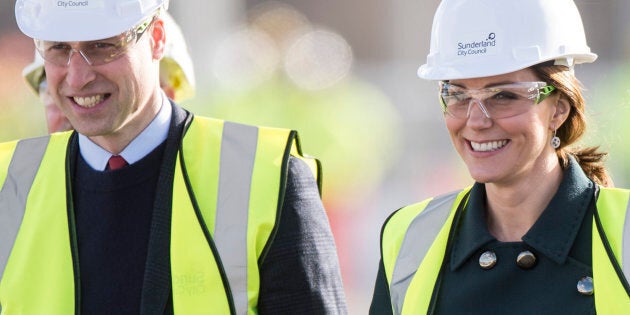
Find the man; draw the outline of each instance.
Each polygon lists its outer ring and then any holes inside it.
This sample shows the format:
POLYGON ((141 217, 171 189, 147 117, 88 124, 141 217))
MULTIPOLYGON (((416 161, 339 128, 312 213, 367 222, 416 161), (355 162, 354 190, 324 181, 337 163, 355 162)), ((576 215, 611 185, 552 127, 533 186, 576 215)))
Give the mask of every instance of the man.
MULTIPOLYGON (((172 100, 180 102, 193 96, 195 92, 195 79, 193 66, 186 42, 180 28, 170 14, 164 12, 162 16, 164 21, 164 27, 167 33, 164 55, 160 61, 160 86, 168 97, 172 100)), ((72 128, 69 121, 55 104, 48 92, 43 59, 36 50, 33 62, 25 67, 22 73, 28 85, 39 97, 41 102, 44 106, 47 125, 49 133, 71 130, 72 128)))
POLYGON ((2 314, 236 314, 258 313, 323 314, 347 313, 334 244, 317 185, 318 163, 301 155, 295 131, 249 126, 194 116, 168 100, 159 85, 159 62, 164 53, 166 34, 160 11, 167 9, 168 1, 124 0, 73 2, 38 0, 17 0, 16 17, 20 30, 33 39, 44 60, 49 93, 77 132, 58 133, 47 137, 0 144, 0 274, 0 305, 2 314))

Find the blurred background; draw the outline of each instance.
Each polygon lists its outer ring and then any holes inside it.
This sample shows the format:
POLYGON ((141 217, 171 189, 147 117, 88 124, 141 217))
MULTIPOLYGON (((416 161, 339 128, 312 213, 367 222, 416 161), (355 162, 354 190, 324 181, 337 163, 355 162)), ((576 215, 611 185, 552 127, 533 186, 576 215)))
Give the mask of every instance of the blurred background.
MULTIPOLYGON (((468 174, 450 144, 436 96, 437 84, 416 78, 416 68, 424 62, 428 51, 432 18, 439 0, 319 0, 260 1, 254 0, 172 0, 169 11, 179 23, 186 37, 195 67, 197 86, 197 96, 180 104, 197 114, 247 123, 298 129, 305 153, 321 158, 324 168, 323 197, 337 243, 350 314, 366 314, 369 307, 379 256, 379 228, 390 213, 404 205, 471 184, 468 174)), ((591 125, 583 144, 595 144, 610 152, 608 163, 617 186, 630 188, 630 123, 630 43, 630 0, 576 0, 584 21, 589 46, 600 58, 593 64, 580 66, 575 70, 585 86, 591 125)), ((33 59, 33 42, 18 31, 15 22, 13 0, 0 0, 0 141, 46 134, 44 110, 21 76, 21 70, 33 59)))

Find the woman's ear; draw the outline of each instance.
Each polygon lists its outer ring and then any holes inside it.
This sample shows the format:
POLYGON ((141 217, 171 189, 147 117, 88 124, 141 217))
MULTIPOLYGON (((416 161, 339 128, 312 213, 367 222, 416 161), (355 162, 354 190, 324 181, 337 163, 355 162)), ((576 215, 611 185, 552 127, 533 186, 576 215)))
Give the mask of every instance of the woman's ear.
POLYGON ((554 112, 552 118, 551 124, 557 128, 558 128, 565 122, 569 115, 571 108, 569 101, 565 97, 559 96, 554 106, 554 112))

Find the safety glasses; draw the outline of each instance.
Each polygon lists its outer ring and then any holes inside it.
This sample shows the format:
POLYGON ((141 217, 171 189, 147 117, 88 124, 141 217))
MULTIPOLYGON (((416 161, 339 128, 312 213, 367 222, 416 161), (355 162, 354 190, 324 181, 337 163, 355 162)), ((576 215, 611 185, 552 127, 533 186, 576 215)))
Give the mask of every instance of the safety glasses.
POLYGON ((155 20, 158 15, 154 15, 137 26, 119 35, 101 40, 91 41, 77 42, 78 47, 74 47, 68 42, 60 42, 40 40, 36 39, 35 44, 37 50, 44 60, 58 66, 69 66, 73 53, 78 53, 89 65, 96 66, 105 64, 117 59, 126 53, 133 45, 139 41, 142 36, 155 20))
POLYGON ((505 118, 521 114, 529 110, 532 105, 540 103, 554 91, 555 87, 544 82, 519 82, 494 86, 481 89, 468 89, 443 81, 440 84, 440 91, 439 95, 441 104, 445 113, 455 118, 463 119, 469 117, 473 104, 477 103, 484 114, 487 118, 505 118))

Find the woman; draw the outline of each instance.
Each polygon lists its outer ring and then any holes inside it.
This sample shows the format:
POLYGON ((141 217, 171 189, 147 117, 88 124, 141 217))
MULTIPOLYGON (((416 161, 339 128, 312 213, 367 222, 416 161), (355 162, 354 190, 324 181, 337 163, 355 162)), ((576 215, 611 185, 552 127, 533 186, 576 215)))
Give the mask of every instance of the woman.
MULTIPOLYGON (((624 266, 623 256, 630 253, 630 229, 630 223, 625 223, 630 194, 628 190, 608 188, 612 183, 603 165, 604 154, 596 148, 577 149, 572 145, 585 133, 584 101, 579 82, 572 71, 575 64, 593 62, 596 58, 587 45, 580 16, 572 0, 443 0, 436 13, 432 33, 431 50, 426 63, 417 72, 422 79, 439 80, 439 96, 448 130, 453 144, 476 183, 471 187, 399 209, 384 224, 381 237, 381 261, 370 314, 630 314, 629 266, 624 266)), ((630 265, 630 257, 626 257, 625 265, 630 265)))

